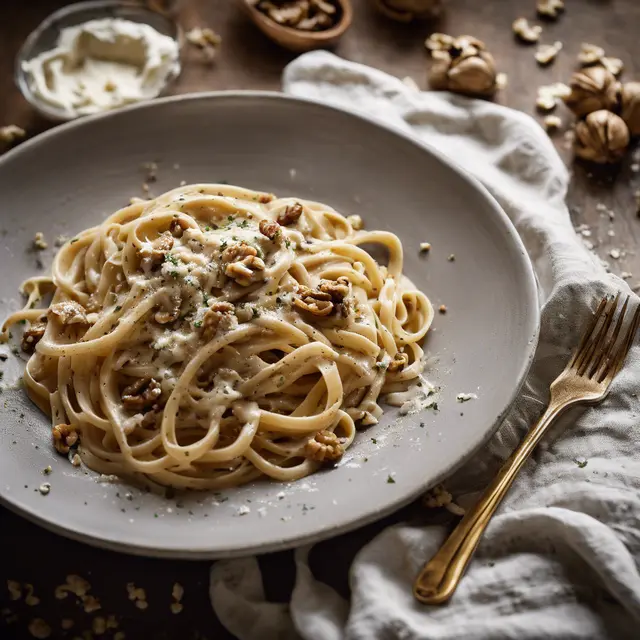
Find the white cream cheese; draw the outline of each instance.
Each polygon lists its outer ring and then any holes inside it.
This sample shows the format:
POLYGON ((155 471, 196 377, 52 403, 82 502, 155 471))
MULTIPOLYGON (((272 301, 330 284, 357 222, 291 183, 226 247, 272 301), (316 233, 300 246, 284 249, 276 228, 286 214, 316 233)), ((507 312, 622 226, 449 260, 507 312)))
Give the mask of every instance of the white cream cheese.
POLYGON ((178 74, 180 70, 178 43, 172 38, 162 34, 149 25, 116 18, 105 18, 66 28, 61 31, 55 48, 24 62, 22 66, 29 79, 30 87, 35 96, 49 105, 62 110, 70 117, 101 112, 155 97, 161 92, 170 78, 178 74))

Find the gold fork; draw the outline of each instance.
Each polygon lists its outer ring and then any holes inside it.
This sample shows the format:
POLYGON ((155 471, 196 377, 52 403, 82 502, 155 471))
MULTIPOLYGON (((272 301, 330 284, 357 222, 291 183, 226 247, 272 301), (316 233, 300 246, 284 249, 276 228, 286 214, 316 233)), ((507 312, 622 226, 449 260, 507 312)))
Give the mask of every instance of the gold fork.
POLYGON ((624 334, 620 337, 629 303, 629 295, 618 313, 620 292, 613 299, 605 297, 600 303, 576 351, 564 370, 550 386, 550 404, 535 426, 531 428, 521 443, 507 460, 474 507, 469 510, 433 558, 426 563, 414 583, 414 596, 421 602, 427 604, 440 604, 447 601, 453 594, 471 558, 490 519, 506 494, 518 473, 536 446, 558 416, 571 406, 586 403, 594 404, 604 400, 611 382, 620 369, 630 348, 640 320, 640 304, 635 310, 624 334))

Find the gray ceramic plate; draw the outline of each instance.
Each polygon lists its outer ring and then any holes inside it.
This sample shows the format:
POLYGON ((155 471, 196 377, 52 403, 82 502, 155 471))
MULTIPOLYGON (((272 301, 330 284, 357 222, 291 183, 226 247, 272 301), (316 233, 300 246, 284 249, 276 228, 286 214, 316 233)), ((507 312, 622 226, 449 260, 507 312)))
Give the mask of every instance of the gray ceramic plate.
POLYGON ((222 493, 168 499, 142 493, 124 485, 99 482, 94 474, 74 467, 51 450, 48 421, 11 382, 17 380, 24 364, 13 355, 3 364, 5 388, 0 405, 0 496, 3 504, 54 531, 96 545, 134 553, 168 557, 209 558, 271 551, 329 537, 379 518, 406 503, 466 461, 488 439, 515 398, 537 345, 538 313, 534 275, 522 244, 505 214, 482 187, 436 153, 367 118, 318 104, 276 94, 237 92, 175 97, 64 125, 23 144, 0 160, 1 295, 4 311, 19 307, 17 287, 26 276, 37 271, 38 258, 49 266, 54 248, 37 255, 29 249, 36 231, 43 231, 51 242, 59 234, 70 235, 92 225, 142 192, 143 163, 158 162, 158 181, 150 186, 157 195, 181 182, 226 182, 327 202, 345 214, 360 213, 369 228, 392 229, 404 243, 407 275, 439 305, 447 304, 447 315, 437 314, 426 348, 439 360, 428 376, 440 386, 439 409, 400 418, 390 409, 380 424, 361 433, 340 466, 289 485, 264 482, 222 493), (478 399, 461 404, 455 400, 458 392, 477 393, 478 399), (429 255, 418 255, 421 240, 433 243, 429 255), (51 492, 45 497, 37 489, 43 481, 51 482, 51 492), (54 469, 48 477, 42 474, 48 464, 54 469))

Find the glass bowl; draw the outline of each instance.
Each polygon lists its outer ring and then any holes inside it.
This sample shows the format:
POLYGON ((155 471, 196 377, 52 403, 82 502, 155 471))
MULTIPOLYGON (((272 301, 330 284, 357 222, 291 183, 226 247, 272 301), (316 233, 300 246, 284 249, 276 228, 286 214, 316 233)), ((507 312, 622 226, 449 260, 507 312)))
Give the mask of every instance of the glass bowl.
MULTIPOLYGON (((117 0, 94 0, 69 5, 49 15, 26 39, 16 57, 14 73, 15 82, 25 98, 35 110, 45 117, 58 122, 75 119, 81 115, 71 115, 67 112, 43 101, 32 92, 27 74, 23 70, 22 63, 46 51, 53 49, 56 45, 60 32, 65 28, 81 24, 90 20, 106 18, 119 18, 149 25, 162 34, 173 38, 180 46, 182 42, 182 33, 177 23, 168 17, 139 5, 117 0)), ((178 76, 179 72, 173 72, 167 77, 163 90, 157 95, 163 95, 173 80, 178 76)))

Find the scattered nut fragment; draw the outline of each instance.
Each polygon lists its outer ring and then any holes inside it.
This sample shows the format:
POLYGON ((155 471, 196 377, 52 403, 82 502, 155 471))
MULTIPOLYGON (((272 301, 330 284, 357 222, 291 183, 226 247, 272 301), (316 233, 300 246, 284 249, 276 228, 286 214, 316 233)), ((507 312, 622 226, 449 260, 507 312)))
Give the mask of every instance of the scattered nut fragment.
POLYGON ((443 304, 439 306, 438 310, 441 314, 445 314, 447 312, 447 308, 446 305, 443 304))
POLYGON ((581 117, 598 110, 614 110, 618 102, 620 86, 614 76, 603 67, 593 66, 582 70, 573 74, 570 84, 571 92, 568 96, 564 97, 564 102, 576 116, 581 117))
POLYGON ((629 128, 631 135, 640 135, 640 82, 629 82, 622 85, 620 96, 621 108, 621 116, 629 128))
POLYGON ((94 634, 99 635, 103 635, 107 630, 106 619, 102 616, 96 616, 92 622, 92 630, 94 634))
POLYGON ((28 626, 28 630, 33 637, 39 640, 45 640, 51 636, 51 627, 41 618, 36 618, 31 620, 28 626))
POLYGON ((170 224, 169 231, 174 238, 181 238, 184 232, 188 227, 182 225, 186 223, 184 223, 178 219, 174 219, 170 224))
POLYGON ((578 61, 581 65, 586 66, 598 64, 605 54, 604 48, 588 43, 581 43, 581 49, 577 57, 578 61))
POLYGON ((72 458, 71 460, 71 464, 75 467, 79 467, 80 466, 82 462, 81 458, 79 454, 75 453, 72 458))
POLYGON ((305 446, 305 456, 310 459, 320 462, 332 462, 341 458, 344 453, 344 448, 340 439, 332 431, 323 430, 315 434, 313 438, 309 440, 305 446))
POLYGON ((222 42, 222 37, 210 28, 206 27, 205 28, 195 27, 186 33, 187 41, 201 50, 206 60, 210 62, 214 60, 218 49, 222 42))
POLYGON ((443 7, 442 0, 376 0, 376 6, 383 14, 392 19, 402 22, 409 22, 415 19, 420 19, 435 18, 441 14, 443 7))
POLYGON ((496 78, 496 88, 499 89, 503 89, 507 87, 508 83, 508 75, 504 72, 498 72, 496 78))
POLYGON ((424 44, 427 49, 433 53, 435 51, 448 51, 453 44, 455 39, 451 36, 447 34, 435 32, 433 33, 426 39, 424 44))
POLYGON ((537 109, 544 112, 552 111, 556 107, 558 98, 563 98, 571 93, 571 89, 566 85, 562 83, 556 83, 549 85, 545 85, 538 87, 538 91, 537 95, 536 104, 537 109))
POLYGON ((15 601, 19 600, 22 596, 22 592, 21 587, 19 582, 12 580, 7 580, 7 588, 9 592, 10 600, 15 601))
POLYGON ((87 325, 89 324, 84 307, 75 301, 70 300, 66 300, 54 304, 49 308, 48 315, 51 320, 52 316, 64 326, 75 325, 87 325))
POLYGON ((277 221, 280 225, 287 226, 296 223, 301 216, 303 212, 303 206, 298 202, 287 206, 283 212, 278 215, 277 221))
POLYGON ((577 123, 575 130, 576 135, 575 148, 576 155, 583 159, 601 164, 618 162, 623 156, 628 146, 630 140, 629 129, 622 119, 615 114, 603 109, 588 114, 585 119, 577 123))
POLYGON ((430 508, 437 508, 444 507, 452 513, 456 515, 462 516, 466 513, 460 506, 453 502, 453 498, 450 492, 444 488, 443 484, 439 484, 428 491, 423 497, 422 502, 425 507, 430 508))
POLYGON ((281 231, 280 225, 277 222, 264 219, 259 222, 259 229, 262 235, 266 237, 271 240, 274 240, 281 231))
POLYGON ((101 609, 101 605, 98 599, 91 595, 87 595, 82 598, 83 608, 86 613, 92 613, 96 611, 101 609))
POLYGON ((431 247, 431 243, 427 242, 421 242, 420 245, 419 250, 420 248, 420 252, 426 252, 430 251, 431 247))
POLYGON ((495 62, 491 54, 487 51, 483 42, 470 36, 461 36, 454 39, 448 49, 432 49, 432 56, 436 59, 429 72, 429 83, 432 89, 450 91, 469 95, 488 96, 493 95, 498 88, 495 62))
POLYGON ((141 258, 141 267, 144 269, 154 269, 158 267, 165 261, 165 257, 168 251, 172 250, 174 243, 174 238, 168 233, 163 233, 149 245, 145 245, 138 250, 138 253, 141 258))
POLYGON ((180 315, 182 300, 179 294, 173 294, 168 296, 164 296, 163 307, 154 313, 154 319, 157 323, 162 325, 169 324, 177 320, 180 315))
POLYGON ((31 323, 29 327, 25 331, 22 338, 21 345, 22 350, 26 353, 33 353, 37 344, 45 333, 47 316, 42 316, 40 320, 31 323))
POLYGON ((347 216, 347 220, 354 230, 358 231, 364 228, 364 223, 360 215, 354 214, 347 216))
POLYGON ((51 489, 51 484, 49 483, 42 483, 39 487, 39 491, 42 495, 46 495, 45 496, 49 494, 51 489))
POLYGON ((65 455, 69 453, 71 447, 73 447, 78 441, 78 433, 72 425, 66 424, 58 424, 52 428, 52 436, 54 447, 60 454, 65 455))
POLYGON ((564 9, 564 4, 563 0, 538 0, 536 9, 539 16, 555 20, 564 9))
POLYGON ((61 621, 61 627, 63 630, 67 630, 71 629, 74 625, 75 624, 73 620, 68 618, 63 618, 61 621))
POLYGON ((37 250, 44 250, 48 248, 48 244, 45 239, 43 232, 36 232, 33 242, 33 247, 37 250))
POLYGON ((233 304, 225 301, 216 301, 211 304, 209 309, 205 314, 203 318, 202 333, 204 339, 209 340, 215 335, 223 319, 227 324, 236 316, 233 316, 234 308, 233 304))
POLYGON ((122 392, 121 397, 124 406, 129 409, 139 411, 150 408, 160 397, 162 393, 161 384, 154 378, 148 377, 138 379, 133 383, 125 387, 122 392))
POLYGON ((179 614, 183 610, 183 606, 181 602, 184 592, 184 588, 178 583, 174 583, 172 590, 172 597, 174 601, 170 604, 170 609, 173 614, 179 614))
POLYGON ((236 283, 242 286, 249 286, 256 278, 256 274, 264 270, 266 266, 263 260, 254 255, 250 255, 239 261, 233 262, 227 265, 225 269, 225 274, 236 281, 236 283))
POLYGON ((559 116, 551 115, 546 115, 543 121, 545 128, 546 132, 552 132, 558 129, 562 126, 562 121, 559 116))
POLYGON ((13 124, 0 127, 0 142, 8 145, 26 136, 25 130, 13 124))
POLYGON ((27 593, 25 597, 25 603, 29 606, 35 606, 40 603, 40 599, 34 595, 34 588, 32 584, 25 584, 25 589, 27 593))
POLYGON ((563 46, 560 41, 557 41, 553 44, 539 44, 535 54, 535 58, 538 63, 543 66, 551 64, 561 50, 563 46))
POLYGON ((392 361, 388 364, 387 371, 391 373, 401 371, 408 364, 409 358, 407 353, 401 352, 397 352, 392 361))
POLYGON ((534 43, 538 41, 542 32, 542 27, 538 25, 530 25, 527 19, 522 17, 515 20, 512 24, 512 29, 514 33, 522 42, 529 43, 534 43))

